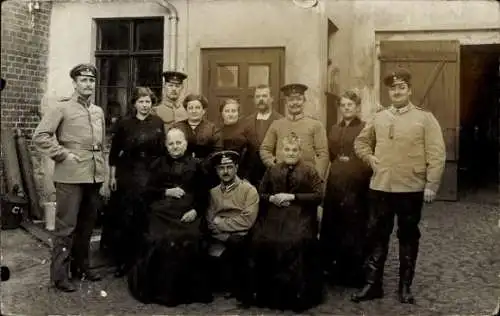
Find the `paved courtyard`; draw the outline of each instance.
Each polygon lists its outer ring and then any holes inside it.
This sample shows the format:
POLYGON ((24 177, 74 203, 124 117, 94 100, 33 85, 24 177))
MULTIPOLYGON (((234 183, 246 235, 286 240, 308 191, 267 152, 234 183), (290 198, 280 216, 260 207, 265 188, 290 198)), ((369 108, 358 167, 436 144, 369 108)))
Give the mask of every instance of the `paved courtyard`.
MULTIPOLYGON (((421 250, 413 289, 418 303, 414 306, 399 304, 395 292, 397 284, 397 246, 393 237, 385 277, 386 298, 379 300, 357 304, 350 302, 349 298, 353 290, 336 288, 331 289, 324 304, 306 313, 312 315, 492 315, 500 296, 500 230, 499 226, 500 212, 498 206, 468 202, 452 203, 438 202, 425 208, 421 227, 422 233, 421 250)), ((113 278, 109 273, 103 281, 92 284, 85 282, 80 283, 80 292, 68 294, 56 292, 49 287, 49 261, 48 248, 22 230, 1 232, 2 264, 11 267, 12 276, 10 280, 1 284, 1 315, 197 315, 264 315, 290 314, 261 309, 239 310, 235 301, 218 298, 209 305, 197 304, 168 308, 156 305, 143 305, 134 300, 128 293, 125 280, 113 278), (101 289, 107 293, 106 297, 101 296, 101 289)))

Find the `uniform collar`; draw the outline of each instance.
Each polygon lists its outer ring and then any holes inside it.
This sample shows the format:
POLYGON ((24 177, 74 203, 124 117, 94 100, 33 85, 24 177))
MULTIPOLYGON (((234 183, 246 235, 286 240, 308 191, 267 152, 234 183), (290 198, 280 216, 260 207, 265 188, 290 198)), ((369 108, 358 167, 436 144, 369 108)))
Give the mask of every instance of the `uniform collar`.
POLYGON ((293 121, 297 121, 305 117, 304 113, 302 111, 302 113, 295 115, 287 114, 287 116, 286 116, 289 120, 293 121))
POLYGON ((83 97, 77 93, 75 92, 72 97, 72 99, 81 105, 88 108, 91 105, 90 98, 91 97, 87 98, 83 97))
POLYGON ((408 105, 398 108, 397 108, 392 105, 390 106, 389 110, 392 114, 397 115, 401 115, 408 112, 409 111, 414 108, 414 105, 410 102, 409 101, 408 105))
POLYGON ((235 189, 239 184, 241 180, 240 180, 238 176, 235 176, 235 181, 228 185, 221 183, 221 190, 223 193, 227 193, 235 189))
POLYGON ((162 102, 165 106, 175 109, 179 108, 182 105, 178 103, 180 102, 173 101, 167 98, 166 98, 164 102, 162 102))

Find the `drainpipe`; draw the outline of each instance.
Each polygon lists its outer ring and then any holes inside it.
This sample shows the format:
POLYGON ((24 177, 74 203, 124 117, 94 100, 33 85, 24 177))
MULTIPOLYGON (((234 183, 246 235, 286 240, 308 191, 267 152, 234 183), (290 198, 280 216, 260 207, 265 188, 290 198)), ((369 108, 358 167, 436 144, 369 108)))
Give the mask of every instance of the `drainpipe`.
POLYGON ((157 0, 157 3, 161 6, 166 9, 168 15, 169 25, 169 32, 168 36, 169 40, 169 65, 168 70, 177 70, 178 36, 178 25, 179 19, 178 12, 174 5, 169 2, 165 0, 157 0))

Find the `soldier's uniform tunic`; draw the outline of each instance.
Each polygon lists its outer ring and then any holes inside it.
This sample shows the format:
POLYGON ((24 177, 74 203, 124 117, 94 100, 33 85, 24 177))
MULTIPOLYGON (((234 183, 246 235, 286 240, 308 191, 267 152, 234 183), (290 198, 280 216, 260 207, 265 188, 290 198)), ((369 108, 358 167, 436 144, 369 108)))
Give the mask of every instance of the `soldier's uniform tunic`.
POLYGON ((355 141, 354 146, 356 154, 363 160, 368 162, 370 155, 374 155, 380 161, 375 169, 370 183, 371 207, 368 238, 372 243, 371 248, 371 254, 368 260, 367 283, 372 284, 382 284, 384 265, 387 256, 389 239, 393 229, 394 216, 397 214, 400 264, 400 289, 403 284, 410 286, 413 279, 418 251, 420 232, 418 226, 421 216, 421 211, 423 204, 423 191, 427 188, 437 193, 445 163, 445 147, 440 126, 433 114, 411 104, 399 109, 391 106, 375 114, 373 120, 365 126, 355 141))
POLYGON ((71 260, 71 269, 80 273, 88 271, 89 266, 88 259, 90 238, 97 216, 100 186, 104 181, 106 172, 104 155, 102 150, 105 137, 105 123, 103 110, 99 107, 90 103, 75 93, 71 98, 62 99, 44 115, 33 136, 33 143, 40 152, 52 158, 55 162, 53 179, 55 183, 57 204, 56 217, 56 224, 54 232, 51 268, 51 280, 56 283, 67 280, 71 260), (69 153, 76 155, 79 160, 66 159, 69 153))
POLYGON ((271 124, 261 145, 260 150, 260 155, 263 162, 268 168, 278 163, 283 161, 283 146, 281 139, 293 131, 298 135, 301 140, 302 154, 302 158, 305 163, 315 168, 322 179, 324 179, 329 162, 328 143, 325 127, 318 120, 308 117, 303 114, 293 116, 289 114, 287 117, 276 120, 271 124))
MULTIPOLYGON (((176 101, 166 98, 157 106, 153 107, 153 112, 162 119, 164 123, 165 131, 166 133, 177 122, 185 120, 188 118, 187 112, 181 102, 176 101)), ((182 86, 184 81, 187 77, 187 75, 181 72, 175 71, 166 71, 161 74, 166 84, 170 83, 182 86)))
POLYGON ((186 109, 180 104, 167 99, 159 105, 153 108, 153 112, 162 119, 165 125, 165 131, 168 131, 176 123, 187 119, 188 118, 186 109))

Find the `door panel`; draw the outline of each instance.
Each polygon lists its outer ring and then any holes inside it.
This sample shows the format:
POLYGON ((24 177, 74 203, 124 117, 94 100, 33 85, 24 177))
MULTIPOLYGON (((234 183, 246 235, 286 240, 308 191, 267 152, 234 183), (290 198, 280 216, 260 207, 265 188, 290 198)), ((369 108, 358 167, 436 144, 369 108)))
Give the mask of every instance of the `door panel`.
MULTIPOLYGON (((458 41, 382 41, 380 47, 380 75, 381 83, 388 72, 397 67, 407 68, 412 74, 412 102, 431 111, 436 117, 441 126, 446 146, 446 166, 438 196, 438 200, 457 200, 457 176, 459 109, 459 72, 460 46, 458 41)), ((386 87, 381 85, 380 97, 382 104, 386 105, 390 104, 386 87)))
POLYGON ((203 73, 202 92, 209 99, 209 108, 207 112, 208 119, 214 122, 220 122, 220 118, 219 107, 226 98, 232 98, 240 100, 242 117, 252 113, 254 111, 253 94, 255 86, 262 84, 268 84, 275 99, 275 109, 281 111, 279 96, 279 88, 281 87, 284 76, 283 61, 284 63, 285 52, 283 48, 223 48, 219 49, 202 49, 202 69, 203 73))

